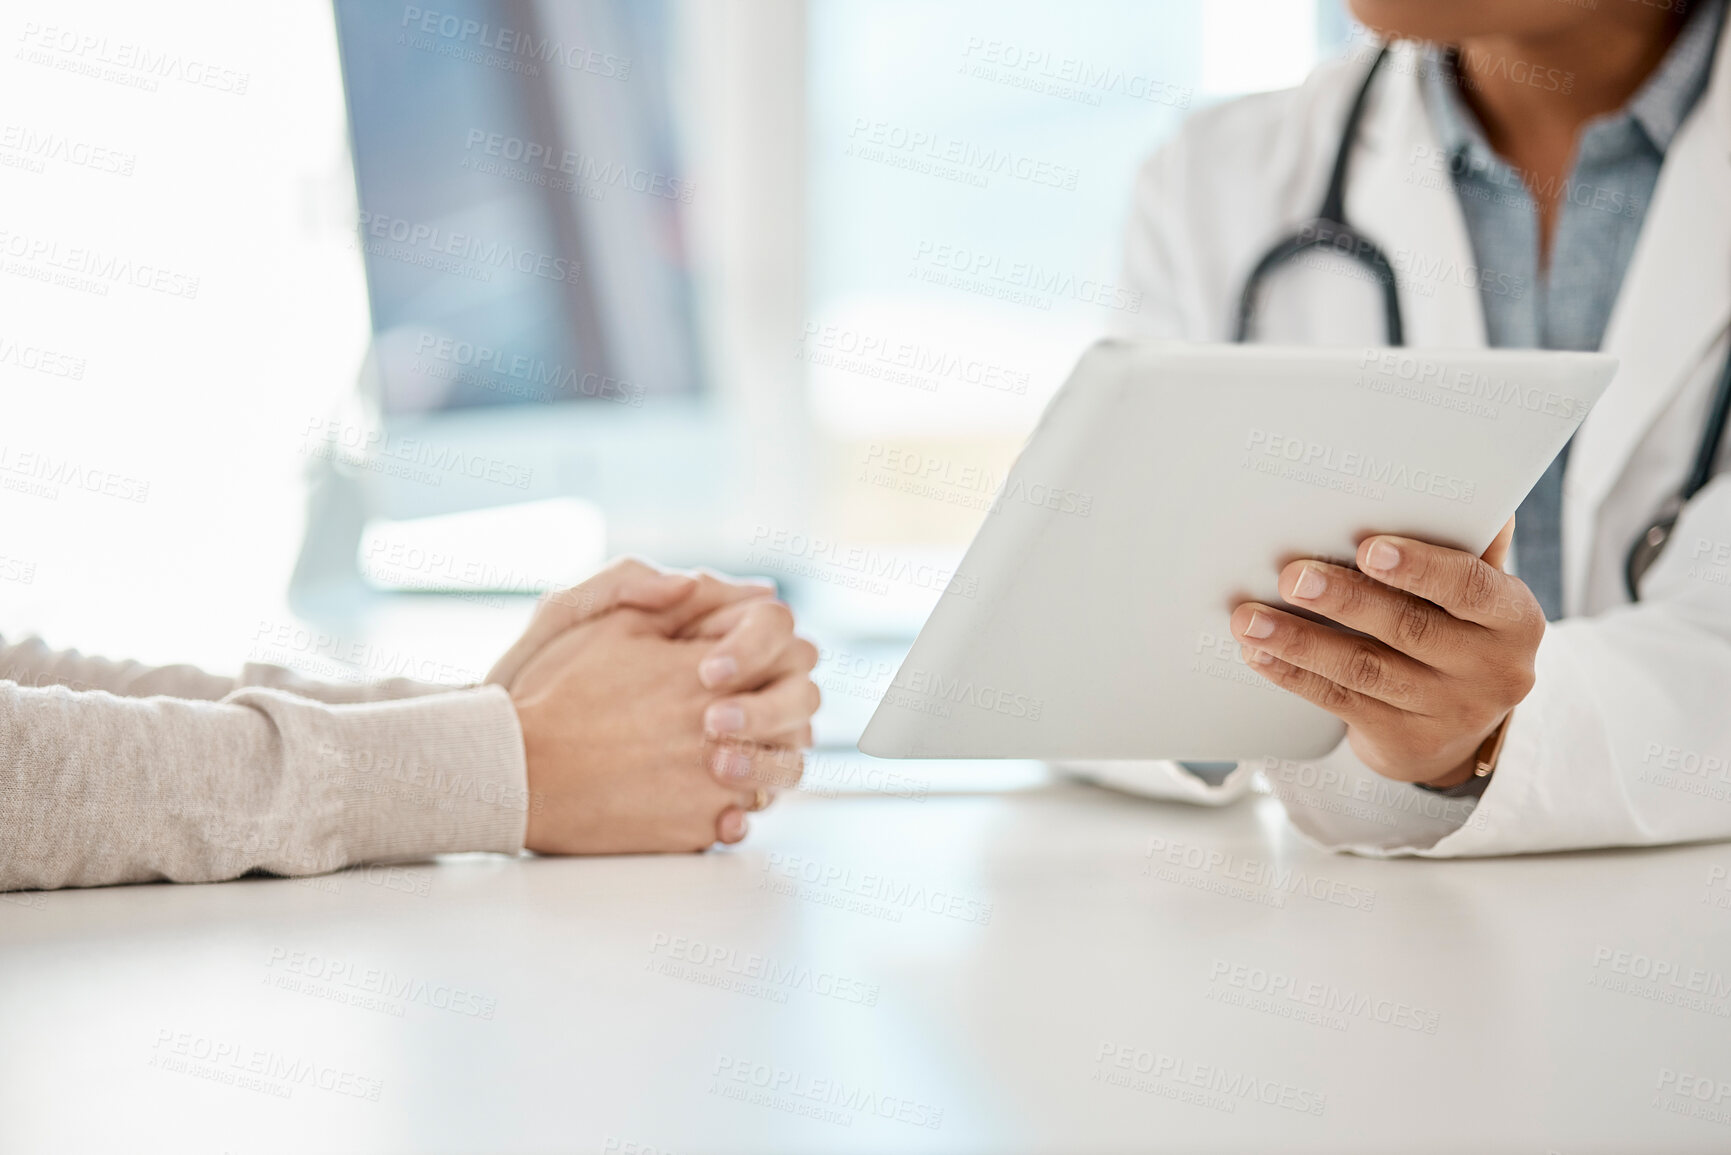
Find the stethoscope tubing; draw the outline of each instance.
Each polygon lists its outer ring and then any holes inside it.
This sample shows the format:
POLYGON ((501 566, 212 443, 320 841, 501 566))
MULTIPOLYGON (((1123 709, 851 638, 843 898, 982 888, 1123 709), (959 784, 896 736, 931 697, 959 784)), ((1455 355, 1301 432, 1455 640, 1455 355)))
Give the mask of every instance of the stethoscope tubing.
MULTIPOLYGON (((1372 61, 1345 119, 1324 198, 1315 219, 1270 247, 1251 270, 1240 294, 1232 341, 1248 342, 1263 285, 1274 272, 1312 250, 1327 250, 1356 262, 1373 274, 1382 292, 1387 345, 1404 345, 1404 327, 1395 272, 1385 253, 1373 240, 1353 228, 1346 218, 1344 196, 1351 154, 1371 86, 1391 48, 1385 42, 1372 61)), ((1631 601, 1639 601, 1639 580, 1667 543, 1680 510, 1713 479, 1727 421, 1731 418, 1731 354, 1729 350, 1688 475, 1679 491, 1665 503, 1651 527, 1636 538, 1625 557, 1625 585, 1631 601)))

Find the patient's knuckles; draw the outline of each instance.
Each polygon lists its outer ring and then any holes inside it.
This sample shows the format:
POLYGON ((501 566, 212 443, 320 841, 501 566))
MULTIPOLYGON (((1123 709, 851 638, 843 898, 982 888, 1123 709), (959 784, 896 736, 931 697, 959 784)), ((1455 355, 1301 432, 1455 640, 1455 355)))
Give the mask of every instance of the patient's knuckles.
POLYGON ((718 743, 708 743, 690 762, 701 770, 706 785, 720 785, 723 790, 752 790, 758 788, 780 789, 796 786, 804 775, 804 754, 795 747, 744 740, 729 739, 718 743), (716 771, 722 758, 729 759, 729 764, 737 766, 740 756, 746 760, 744 777, 722 776, 716 771))
POLYGON ((803 753, 796 749, 785 747, 761 747, 758 754, 754 759, 754 777, 760 785, 776 789, 793 788, 802 780, 805 766, 803 753))
POLYGON ((707 600, 713 599, 723 592, 730 584, 723 580, 716 571, 704 567, 700 567, 692 571, 692 576, 697 584, 696 595, 707 600))
POLYGON ((700 568, 692 572, 698 583, 697 597, 706 603, 723 604, 739 601, 772 600, 774 595, 774 586, 760 582, 742 582, 729 579, 708 568, 700 568))
POLYGON ((692 754, 679 760, 682 764, 690 766, 695 770, 703 788, 718 786, 725 790, 739 787, 748 782, 752 775, 749 744, 735 739, 711 740, 703 741, 692 754), (741 757, 745 758, 743 774, 741 774, 741 757))
POLYGON ((618 589, 629 581, 653 576, 659 572, 640 560, 632 557, 624 557, 611 562, 593 577, 577 585, 548 593, 542 598, 542 607, 569 614, 580 619, 604 608, 603 603, 607 591, 618 589))
POLYGON ((765 650, 774 653, 784 649, 793 637, 794 617, 792 610, 786 603, 775 599, 766 598, 753 603, 745 614, 745 619, 764 640, 765 650))
POLYGON ((585 584, 549 592, 542 596, 533 615, 533 621, 549 623, 553 627, 573 625, 591 616, 600 607, 601 597, 591 582, 585 584))
POLYGON ((766 579, 756 578, 734 578, 707 566, 696 566, 688 572, 708 589, 724 588, 744 592, 751 596, 756 596, 775 593, 774 583, 766 579))
MULTIPOLYGON (((694 610, 701 610, 704 617, 721 611, 744 599, 734 592, 732 586, 710 571, 698 570, 691 575, 695 581, 693 593, 687 602, 681 604, 694 610)), ((694 621, 689 622, 680 631, 682 636, 690 636, 701 632, 703 616, 694 621)))

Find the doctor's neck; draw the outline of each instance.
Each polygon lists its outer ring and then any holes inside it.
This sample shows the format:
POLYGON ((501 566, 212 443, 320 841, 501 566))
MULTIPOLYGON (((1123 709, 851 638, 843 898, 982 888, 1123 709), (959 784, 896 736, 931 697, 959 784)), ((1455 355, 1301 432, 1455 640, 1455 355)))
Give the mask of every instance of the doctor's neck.
POLYGON ((1684 3, 1601 0, 1592 9, 1550 0, 1350 0, 1358 20, 1386 36, 1430 41, 1457 48, 1457 82, 1493 150, 1522 173, 1539 209, 1541 253, 1547 252, 1563 183, 1571 167, 1579 134, 1591 119, 1621 109, 1659 65, 1683 24, 1684 3))

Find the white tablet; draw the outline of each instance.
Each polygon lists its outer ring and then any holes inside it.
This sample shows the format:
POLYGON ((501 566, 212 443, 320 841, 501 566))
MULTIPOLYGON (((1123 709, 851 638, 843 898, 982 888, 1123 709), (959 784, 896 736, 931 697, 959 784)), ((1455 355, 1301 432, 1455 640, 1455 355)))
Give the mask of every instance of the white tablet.
POLYGON ((1089 350, 1048 408, 859 742, 860 751, 882 757, 996 757, 1076 759, 1319 757, 1337 745, 1344 728, 1335 717, 1264 680, 1245 664, 1227 624, 1233 606, 1248 598, 1281 606, 1276 575, 1287 561, 1309 556, 1351 566, 1359 541, 1374 533, 1394 533, 1482 553, 1613 378, 1616 359, 1600 354, 1502 350, 1330 349, 1105 341, 1089 350))

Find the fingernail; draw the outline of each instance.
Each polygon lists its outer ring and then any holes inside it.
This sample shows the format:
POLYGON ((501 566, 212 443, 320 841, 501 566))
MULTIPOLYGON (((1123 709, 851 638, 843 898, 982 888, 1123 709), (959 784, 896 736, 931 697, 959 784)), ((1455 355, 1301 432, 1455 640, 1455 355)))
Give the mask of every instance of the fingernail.
POLYGON ((711 735, 722 735, 735 733, 743 729, 745 721, 743 710, 737 705, 726 703, 715 703, 707 709, 704 716, 705 731, 711 735))
POLYGON ((737 781, 746 779, 749 775, 751 766, 749 758, 741 752, 724 749, 718 749, 712 757, 712 768, 717 776, 726 780, 737 781))
POLYGON ((1274 631, 1275 626, 1272 619, 1259 613, 1253 612, 1253 616, 1243 631, 1244 636, 1249 638, 1262 639, 1269 637, 1274 631))
POLYGON ((737 660, 729 656, 717 656, 705 659, 699 664, 699 681, 707 688, 715 688, 727 683, 738 674, 737 660))
POLYGON ((1293 588, 1292 596, 1299 599, 1308 600, 1318 598, 1327 589, 1327 580, 1317 568, 1308 565, 1302 568, 1293 588))
POLYGON ((1259 650, 1250 650, 1249 655, 1250 661, 1256 665, 1265 665, 1270 664, 1273 660, 1273 655, 1267 651, 1259 650))
POLYGON ((1378 571, 1389 571, 1399 565, 1400 553, 1396 547, 1384 541, 1378 541, 1366 552, 1366 568, 1378 571))

